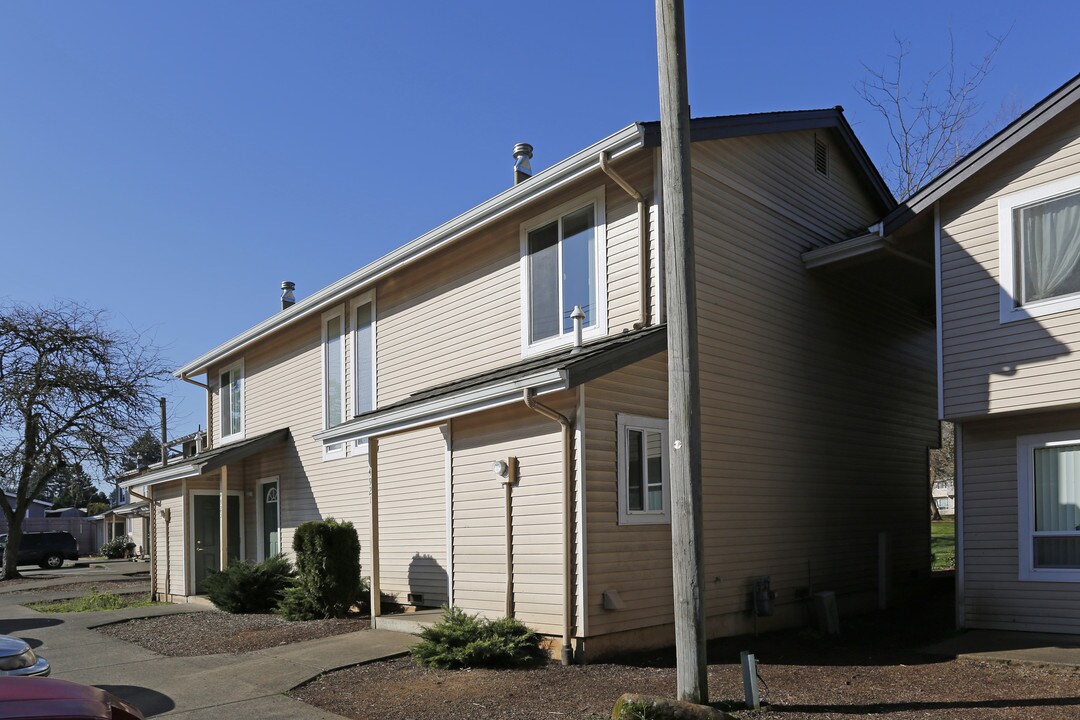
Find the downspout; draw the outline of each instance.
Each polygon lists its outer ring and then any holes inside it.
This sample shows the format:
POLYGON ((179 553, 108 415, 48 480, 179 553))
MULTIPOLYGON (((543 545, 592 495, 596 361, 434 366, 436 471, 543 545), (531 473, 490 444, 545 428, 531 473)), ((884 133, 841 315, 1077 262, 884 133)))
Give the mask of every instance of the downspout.
POLYGON ((206 415, 207 429, 205 445, 206 450, 213 446, 213 427, 212 422, 211 399, 210 395, 211 389, 209 384, 196 381, 185 375, 181 375, 179 379, 196 386, 202 388, 207 392, 206 407, 206 415))
POLYGON ((599 167, 637 203, 639 234, 639 322, 635 324, 635 328, 647 327, 650 323, 649 288, 649 262, 648 221, 645 197, 630 185, 628 181, 609 166, 609 154, 605 151, 599 154, 599 167))
POLYGON ((562 665, 571 665, 572 649, 570 639, 572 604, 572 561, 570 540, 572 531, 571 522, 571 497, 573 472, 572 463, 572 439, 573 427, 571 421, 564 415, 535 401, 533 389, 527 388, 523 390, 523 401, 528 408, 560 424, 562 428, 563 480, 563 536, 562 540, 564 573, 563 624, 561 659, 562 665))

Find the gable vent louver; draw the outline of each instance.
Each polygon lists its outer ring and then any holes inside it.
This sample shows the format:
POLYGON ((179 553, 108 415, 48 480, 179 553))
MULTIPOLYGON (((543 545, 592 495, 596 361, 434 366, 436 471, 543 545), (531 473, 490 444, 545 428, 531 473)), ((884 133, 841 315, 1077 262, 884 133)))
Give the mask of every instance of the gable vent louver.
POLYGON ((829 171, 829 148, 827 144, 815 136, 814 143, 814 154, 815 168, 818 173, 828 176, 829 171))

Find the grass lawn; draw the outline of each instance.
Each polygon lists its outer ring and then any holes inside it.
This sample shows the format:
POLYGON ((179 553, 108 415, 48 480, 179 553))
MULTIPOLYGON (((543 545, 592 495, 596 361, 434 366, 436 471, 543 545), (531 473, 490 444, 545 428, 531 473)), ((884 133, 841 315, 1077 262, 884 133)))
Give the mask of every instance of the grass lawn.
POLYGON ((949 517, 938 521, 931 521, 931 551, 933 556, 932 571, 955 569, 955 518, 949 517))
POLYGON ((39 612, 48 613, 88 612, 115 610, 134 607, 143 607, 155 604, 151 601, 148 593, 140 593, 124 595, 120 595, 113 593, 100 593, 92 589, 89 594, 74 599, 26 604, 26 607, 39 612))

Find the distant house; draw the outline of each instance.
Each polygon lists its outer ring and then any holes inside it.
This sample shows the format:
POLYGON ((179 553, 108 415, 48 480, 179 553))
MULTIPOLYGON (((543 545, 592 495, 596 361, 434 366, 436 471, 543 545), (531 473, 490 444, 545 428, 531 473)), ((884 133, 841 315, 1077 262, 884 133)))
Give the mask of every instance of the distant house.
MULTIPOLYGON (((45 517, 45 512, 52 507, 52 503, 40 500, 32 500, 26 510, 25 517, 34 518, 45 517)), ((16 503, 16 494, 4 491, 4 498, 7 503, 9 508, 14 508, 16 503)), ((0 520, 4 519, 0 516, 0 520)))
POLYGON ((950 516, 955 514, 955 486, 953 482, 946 480, 940 480, 934 482, 932 486, 932 498, 939 512, 943 516, 950 516))
MULTIPOLYGON (((361 536, 363 573, 371 578, 376 626, 381 622, 380 591, 417 608, 449 604, 490 616, 514 614, 580 660, 616 650, 669 644, 674 636, 668 459, 683 446, 669 431, 659 124, 638 122, 527 179, 294 305, 288 287, 283 310, 176 370, 184 380, 204 375, 211 425, 206 448, 123 481, 154 501, 154 583, 161 597, 182 602, 204 593, 207 574, 234 559, 259 560, 289 549, 299 523, 328 516, 353 522, 361 536)), ((896 205, 839 109, 698 118, 691 122, 701 384, 707 621, 712 637, 805 622, 813 591, 834 590, 842 612, 885 604, 929 571, 927 447, 939 442, 934 403, 934 328, 932 283, 911 282, 911 260, 890 254, 852 272, 819 262, 837 243, 869 227, 896 205), (776 593, 773 615, 755 619, 749 598, 765 579, 776 593)), ((519 171, 532 150, 518 146, 519 171)))
MULTIPOLYGON (((1080 633, 1080 74, 1021 115, 883 219, 876 240, 862 244, 864 252, 905 252, 922 258, 930 250, 937 283, 939 417, 956 423, 957 615, 961 627, 1073 633, 1080 633)), ((857 248, 854 240, 846 245, 853 257, 857 248)))
POLYGON ((82 518, 87 516, 86 508, 65 507, 63 508, 52 508, 45 510, 44 517, 51 518, 82 518))

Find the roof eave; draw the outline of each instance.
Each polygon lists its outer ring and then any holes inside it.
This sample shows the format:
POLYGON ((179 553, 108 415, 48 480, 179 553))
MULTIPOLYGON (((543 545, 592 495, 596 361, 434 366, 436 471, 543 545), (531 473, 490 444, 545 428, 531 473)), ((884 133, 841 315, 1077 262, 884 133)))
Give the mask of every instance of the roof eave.
POLYGON ((175 370, 174 377, 181 378, 202 374, 213 364, 243 349, 269 334, 319 312, 353 294, 386 275, 437 250, 464 235, 488 224, 598 169, 600 153, 606 153, 611 160, 643 147, 644 141, 642 125, 635 123, 575 154, 464 213, 309 296, 175 370))

